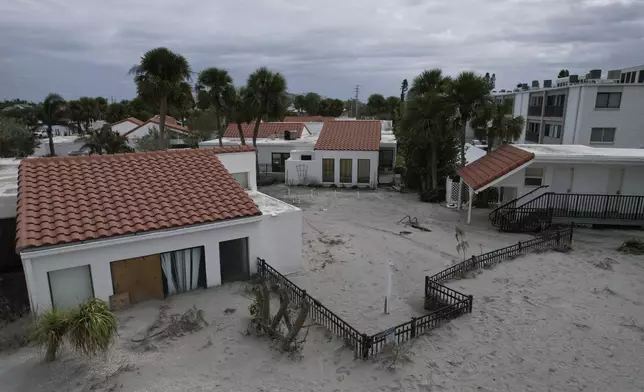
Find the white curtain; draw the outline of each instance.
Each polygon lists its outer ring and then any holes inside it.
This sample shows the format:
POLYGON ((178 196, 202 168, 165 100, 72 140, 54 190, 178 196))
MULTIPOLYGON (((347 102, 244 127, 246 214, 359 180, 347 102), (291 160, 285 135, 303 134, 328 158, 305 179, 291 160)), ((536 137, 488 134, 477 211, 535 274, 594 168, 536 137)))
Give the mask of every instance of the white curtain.
POLYGON ((198 288, 199 280, 199 274, 201 265, 202 247, 187 249, 170 252, 162 254, 162 268, 168 283, 168 294, 171 295, 188 291, 198 288))
POLYGON ((173 295, 177 293, 177 291, 174 282, 174 277, 172 265, 172 253, 162 253, 161 256, 161 263, 162 269, 166 277, 168 293, 168 295, 173 295))

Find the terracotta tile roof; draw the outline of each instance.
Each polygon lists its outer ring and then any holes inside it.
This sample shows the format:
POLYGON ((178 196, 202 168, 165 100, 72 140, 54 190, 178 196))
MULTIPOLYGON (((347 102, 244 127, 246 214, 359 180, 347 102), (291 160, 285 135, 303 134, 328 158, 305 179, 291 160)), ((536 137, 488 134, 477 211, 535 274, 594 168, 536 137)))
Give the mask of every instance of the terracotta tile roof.
MULTIPOLYGON (((188 133, 191 131, 186 127, 184 127, 177 124, 175 119, 171 117, 169 122, 166 118, 166 128, 182 133, 188 133)), ((157 115, 147 121, 132 129, 124 134, 126 136, 145 126, 149 124, 155 124, 159 126, 160 122, 157 115)))
POLYGON ((489 184, 493 181, 501 177, 524 164, 529 162, 535 157, 534 153, 526 151, 517 147, 507 144, 489 153, 460 169, 459 174, 463 179, 466 184, 477 190, 489 184))
POLYGON ((208 148, 211 150, 215 152, 215 154, 228 153, 251 152, 255 151, 255 147, 248 145, 241 145, 237 146, 232 146, 216 147, 208 148))
POLYGON ((255 203, 225 168, 211 149, 183 149, 157 152, 51 158, 32 158, 23 160, 19 168, 17 228, 17 249, 69 243, 116 236, 252 216, 261 214, 255 203))
POLYGON ((315 146, 315 150, 337 150, 360 151, 379 151, 380 147, 381 131, 381 122, 373 120, 349 120, 347 121, 334 121, 326 122, 323 126, 315 146))
POLYGON ((116 125, 124 122, 129 121, 137 125, 142 125, 144 122, 134 117, 129 117, 111 124, 111 126, 115 126, 116 125))
POLYGON ((282 121, 287 122, 319 122, 334 121, 335 119, 334 117, 316 116, 285 116, 284 120, 282 121))
MULTIPOLYGON (((260 124, 258 132, 258 138, 269 138, 271 137, 284 138, 284 131, 297 131, 297 138, 300 138, 305 128, 305 124, 292 122, 291 123, 279 122, 264 122, 260 124)), ((232 124, 229 124, 225 132, 224 137, 229 138, 239 138, 239 131, 236 123, 232 124)), ((245 138, 252 138, 254 123, 245 123, 241 125, 245 138)))

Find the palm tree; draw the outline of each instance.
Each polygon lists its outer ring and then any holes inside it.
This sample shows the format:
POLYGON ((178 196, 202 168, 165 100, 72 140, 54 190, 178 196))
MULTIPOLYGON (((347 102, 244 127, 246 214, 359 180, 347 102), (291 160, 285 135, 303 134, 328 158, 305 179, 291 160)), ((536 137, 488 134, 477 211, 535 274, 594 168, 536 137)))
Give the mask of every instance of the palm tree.
POLYGON ((118 153, 133 152, 132 148, 128 146, 128 141, 127 137, 113 131, 110 126, 106 124, 101 129, 95 130, 90 130, 87 135, 81 139, 85 143, 83 147, 89 149, 89 154, 114 154, 118 153))
POLYGON ((222 125, 222 120, 225 116, 228 107, 232 104, 231 100, 233 95, 234 88, 232 79, 226 70, 213 67, 200 71, 198 78, 196 87, 197 91, 207 91, 210 103, 214 109, 215 129, 219 140, 220 146, 223 146, 222 139, 225 129, 222 125))
POLYGON ((249 107, 249 93, 247 87, 240 87, 230 91, 231 96, 230 97, 227 116, 231 122, 236 123, 238 129, 240 140, 242 145, 246 145, 246 143, 242 126, 242 123, 249 123, 252 119, 252 111, 249 107))
POLYGON ((286 92, 287 88, 287 84, 285 78, 278 72, 271 71, 265 67, 261 67, 254 72, 248 77, 247 83, 248 99, 249 108, 254 115, 255 123, 253 130, 253 146, 256 147, 256 141, 258 132, 262 118, 270 116, 280 117, 285 109, 287 98, 286 92))
MULTIPOLYGON (((92 98, 88 97, 81 97, 78 101, 80 106, 81 112, 81 117, 85 123, 85 127, 84 131, 87 132, 90 130, 90 123, 97 118, 98 110, 98 105, 96 100, 92 98)), ((78 131, 82 134, 82 129, 78 131)))
MULTIPOLYGON (((465 137, 468 122, 473 116, 478 107, 483 105, 489 94, 490 90, 489 85, 484 77, 479 76, 472 72, 461 72, 451 84, 450 96, 452 101, 456 106, 460 116, 460 124, 462 129, 459 146, 460 152, 460 166, 464 167, 466 163, 465 158, 465 137)), ((458 206, 459 210, 461 206, 461 198, 459 198, 458 206)), ((462 185, 459 193, 462 193, 462 185)))
MULTIPOLYGON (((438 189, 438 163, 439 147, 445 133, 451 132, 452 126, 448 123, 454 119, 455 108, 448 96, 451 78, 442 75, 441 69, 433 69, 428 71, 424 71, 413 80, 411 89, 409 91, 409 98, 411 102, 409 109, 410 113, 407 117, 408 126, 413 126, 423 130, 425 137, 429 142, 431 151, 430 158, 431 189, 438 189)), ((426 191, 429 187, 427 179, 421 178, 421 187, 426 191)))
POLYGON ((168 49, 163 47, 158 47, 147 52, 141 57, 140 64, 133 66, 130 70, 130 74, 133 74, 139 96, 150 102, 159 105, 159 140, 161 149, 165 149, 167 145, 165 130, 165 121, 169 97, 181 89, 181 83, 190 80, 192 71, 186 58, 179 54, 174 53, 168 49))
POLYGON ((82 133, 82 127, 81 123, 83 120, 83 110, 81 104, 79 100, 71 100, 73 101, 68 101, 67 105, 69 117, 70 122, 76 127, 78 133, 82 133))
POLYGON ((53 140, 53 126, 58 125, 67 125, 63 120, 65 113, 65 101, 60 95, 53 93, 49 93, 41 105, 39 116, 40 121, 47 127, 47 133, 49 141, 50 156, 55 156, 55 150, 53 140))
POLYGON ((499 103, 489 100, 479 108, 472 119, 471 124, 477 138, 486 141, 488 153, 492 151, 496 140, 499 138, 502 144, 517 140, 520 136, 524 126, 524 119, 520 116, 514 117, 512 114, 512 100, 505 100, 499 103))

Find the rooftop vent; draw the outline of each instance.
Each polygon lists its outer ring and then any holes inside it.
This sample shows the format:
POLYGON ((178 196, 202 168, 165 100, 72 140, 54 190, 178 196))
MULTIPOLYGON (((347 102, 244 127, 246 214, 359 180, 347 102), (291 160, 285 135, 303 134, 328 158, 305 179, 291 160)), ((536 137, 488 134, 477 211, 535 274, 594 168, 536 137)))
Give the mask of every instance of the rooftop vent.
POLYGON ((601 69, 591 69, 589 73, 587 78, 592 79, 601 79, 601 69))
POLYGON ((539 88, 539 81, 537 80, 533 80, 531 84, 531 87, 534 88, 539 88))
POLYGON ((543 82, 543 86, 544 88, 548 88, 552 87, 552 80, 544 80, 543 82))
POLYGON ((579 76, 577 75, 570 75, 569 78, 569 82, 572 83, 578 83, 579 81, 579 76))

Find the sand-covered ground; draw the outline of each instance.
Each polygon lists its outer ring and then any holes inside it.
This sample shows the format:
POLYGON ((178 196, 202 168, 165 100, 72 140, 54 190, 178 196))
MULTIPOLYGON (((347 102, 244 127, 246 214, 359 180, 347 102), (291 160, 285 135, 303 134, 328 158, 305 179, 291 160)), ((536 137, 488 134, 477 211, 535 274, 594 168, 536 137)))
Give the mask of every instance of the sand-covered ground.
MULTIPOLYGON (((243 284, 233 284, 150 302, 119 312, 119 341, 108 357, 88 361, 66 351, 54 364, 43 364, 35 348, 28 347, 12 353, 0 353, 0 388, 1 392, 51 391, 490 391, 644 391, 644 257, 620 255, 615 249, 623 240, 633 236, 644 237, 644 232, 630 231, 577 229, 571 253, 549 252, 524 256, 483 271, 470 278, 448 283, 457 290, 474 295, 474 311, 412 342, 407 353, 409 360, 401 362, 395 371, 387 370, 387 358, 357 362, 341 342, 321 327, 311 327, 301 359, 293 359, 272 349, 265 340, 241 334, 247 328, 249 299, 243 293, 243 284), (130 341, 155 320, 161 306, 169 306, 168 312, 181 313, 194 305, 204 310, 208 326, 195 333, 139 347, 130 341)), ((530 236, 499 233, 487 227, 484 210, 476 212, 473 226, 458 223, 465 215, 440 206, 419 203, 415 196, 384 191, 370 192, 315 190, 293 188, 289 197, 283 185, 262 190, 298 205, 304 210, 303 239, 306 270, 290 276, 295 282, 360 330, 371 334, 422 313, 423 277, 437 272, 463 258, 456 250, 455 225, 465 230, 469 245, 468 256, 511 244, 530 236), (382 315, 386 265, 394 263, 391 314, 382 315), (433 231, 426 232, 395 224, 405 215, 418 216, 419 223, 433 231)))

